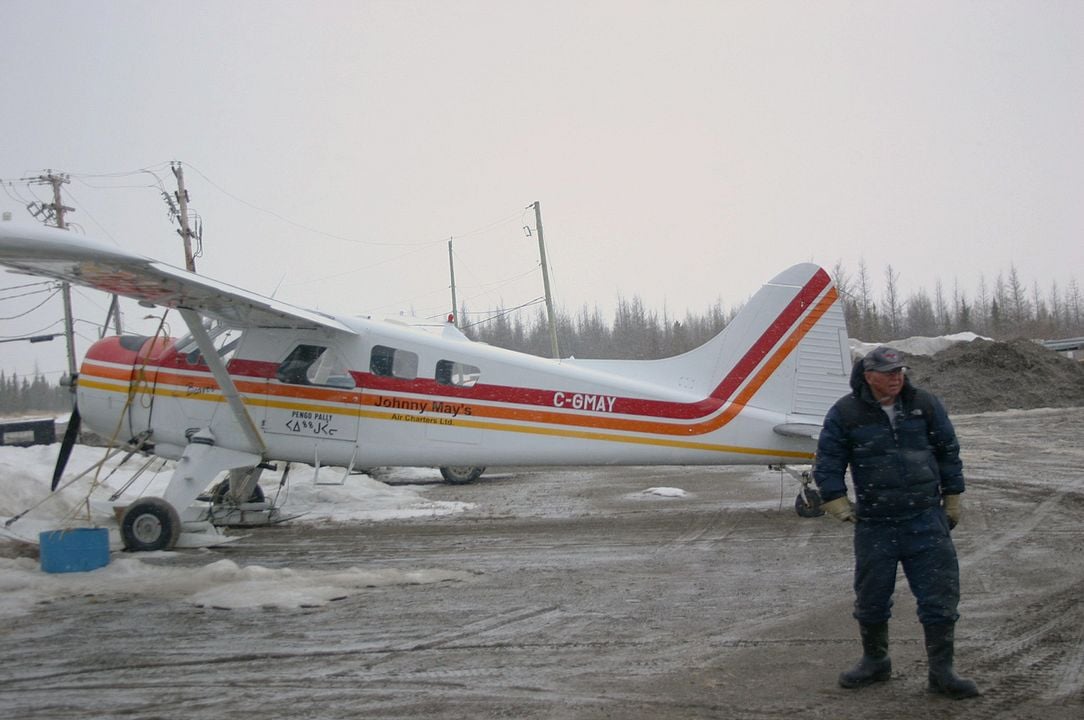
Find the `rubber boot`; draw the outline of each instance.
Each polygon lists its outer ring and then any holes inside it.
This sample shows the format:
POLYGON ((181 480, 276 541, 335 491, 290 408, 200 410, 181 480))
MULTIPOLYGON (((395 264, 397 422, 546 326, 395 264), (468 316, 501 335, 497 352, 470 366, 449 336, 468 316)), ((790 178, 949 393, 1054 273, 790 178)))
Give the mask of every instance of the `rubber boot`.
POLYGON ((891 661, 887 654, 888 646, 888 623, 872 624, 860 624, 860 631, 863 648, 863 656, 853 668, 840 674, 839 685, 844 688, 851 689, 859 688, 875 683, 889 680, 891 676, 891 661))
POLYGON ((953 699, 961 699, 979 696, 980 693, 975 683, 971 680, 959 677, 954 670, 954 624, 924 625, 925 642, 929 663, 928 686, 929 692, 941 694, 953 699))

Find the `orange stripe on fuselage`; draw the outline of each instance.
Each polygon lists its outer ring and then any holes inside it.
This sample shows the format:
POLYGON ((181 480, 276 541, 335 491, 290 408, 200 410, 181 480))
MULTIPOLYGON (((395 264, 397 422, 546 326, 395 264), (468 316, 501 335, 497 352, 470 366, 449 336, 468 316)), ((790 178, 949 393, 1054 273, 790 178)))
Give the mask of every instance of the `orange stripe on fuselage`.
MULTIPOLYGON (((470 409, 470 419, 459 416, 452 421, 460 426, 483 426, 488 429, 511 429, 504 425, 476 422, 481 418, 559 426, 553 432, 569 427, 670 436, 689 436, 706 434, 725 426, 737 416, 838 298, 838 293, 833 286, 794 327, 731 400, 713 411, 713 416, 694 422, 648 420, 568 411, 564 412, 521 406, 475 404, 464 399, 426 394, 419 402, 438 402, 453 403, 470 409)), ((234 381, 248 405, 316 411, 386 420, 403 411, 396 409, 381 411, 378 404, 385 395, 364 389, 350 390, 279 384, 266 380, 255 381, 235 376, 234 381), (333 408, 319 403, 337 403, 333 408)), ((183 388, 218 391, 217 383, 209 373, 192 374, 173 372, 150 366, 122 366, 99 364, 100 361, 86 361, 81 371, 80 384, 102 390, 121 392, 118 386, 94 381, 95 378, 127 383, 137 382, 140 386, 135 392, 203 401, 224 402, 219 392, 192 392, 183 388)), ((530 431, 525 425, 518 431, 530 431)), ((575 435, 575 431, 564 431, 569 435, 575 435)))

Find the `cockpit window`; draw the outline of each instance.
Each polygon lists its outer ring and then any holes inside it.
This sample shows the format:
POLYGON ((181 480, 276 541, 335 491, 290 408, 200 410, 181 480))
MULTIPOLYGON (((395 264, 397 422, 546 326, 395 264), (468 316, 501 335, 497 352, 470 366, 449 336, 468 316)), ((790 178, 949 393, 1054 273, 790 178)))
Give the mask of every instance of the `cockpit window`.
POLYGON ((277 368, 276 377, 281 382, 291 384, 325 386, 343 388, 354 388, 356 385, 345 364, 334 350, 323 346, 302 344, 297 346, 277 368))
MULTIPOLYGON (((204 327, 216 349, 216 353, 222 360, 224 364, 229 362, 241 341, 243 332, 239 329, 222 323, 213 323, 205 320, 204 327)), ((176 342, 177 352, 185 356, 185 361, 190 365, 197 365, 204 364, 204 359, 195 339, 191 334, 187 334, 176 342)))

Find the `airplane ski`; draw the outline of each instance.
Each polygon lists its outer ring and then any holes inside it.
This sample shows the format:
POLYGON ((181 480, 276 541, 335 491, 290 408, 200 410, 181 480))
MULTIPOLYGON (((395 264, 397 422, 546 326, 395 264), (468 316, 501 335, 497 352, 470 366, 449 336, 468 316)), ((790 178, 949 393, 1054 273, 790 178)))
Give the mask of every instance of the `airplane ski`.
MULTIPOLYGON (((148 451, 180 462, 164 498, 143 505, 127 526, 131 548, 170 547, 173 519, 222 473, 230 472, 229 488, 236 503, 247 496, 247 479, 268 461, 299 462, 339 467, 439 466, 448 482, 468 482, 492 465, 810 464, 817 432, 828 407, 848 390, 850 357, 841 300, 827 272, 813 264, 797 264, 768 281, 719 335, 698 349, 664 360, 552 360, 471 342, 449 324, 439 335, 394 323, 319 313, 276 301, 60 230, 0 222, 0 263, 20 272, 51 277, 180 311, 191 334, 185 338, 112 337, 96 342, 85 355, 78 378, 78 408, 87 425, 109 438, 120 428, 119 444, 136 437, 148 451)), ((804 486, 798 500, 815 513, 816 492, 804 486)))

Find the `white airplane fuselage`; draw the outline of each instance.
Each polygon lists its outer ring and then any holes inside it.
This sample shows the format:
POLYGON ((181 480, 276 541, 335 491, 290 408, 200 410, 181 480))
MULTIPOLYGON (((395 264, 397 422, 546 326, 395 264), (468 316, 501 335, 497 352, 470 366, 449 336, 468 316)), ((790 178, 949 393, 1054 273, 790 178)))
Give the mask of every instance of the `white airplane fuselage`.
MULTIPOLYGON (((820 270, 802 291, 809 297, 797 301, 781 292, 773 324, 728 354, 724 337, 683 356, 660 361, 587 361, 542 359, 466 340, 450 326, 440 335, 388 322, 341 318, 354 332, 247 328, 228 333, 229 355, 223 359, 251 417, 264 436, 269 459, 344 466, 407 465, 709 464, 810 462, 814 448, 812 439, 782 435, 773 429, 794 422, 818 423, 821 417, 803 413, 795 381, 804 347, 820 345, 836 367, 817 371, 846 377, 840 361, 836 293, 820 270), (320 364, 305 377, 283 370, 299 354, 320 364)), ((79 376, 78 401, 85 422, 101 435, 123 442, 147 430, 158 454, 179 458, 192 430, 210 428, 218 445, 246 449, 245 434, 198 350, 172 339, 149 340, 132 337, 101 340, 88 352, 79 376)), ((829 382, 820 404, 842 394, 838 383, 829 382)))

